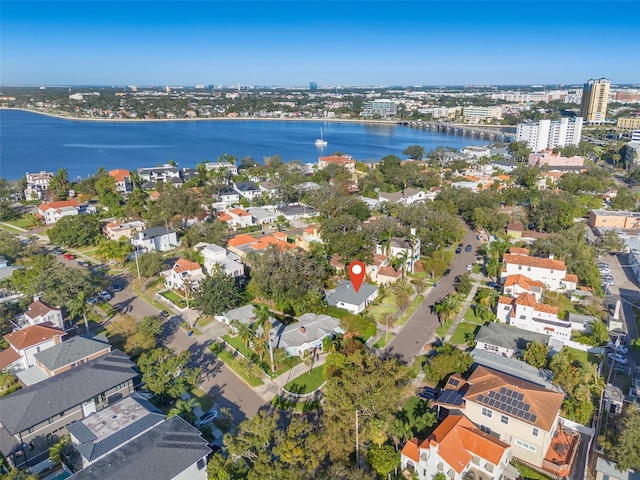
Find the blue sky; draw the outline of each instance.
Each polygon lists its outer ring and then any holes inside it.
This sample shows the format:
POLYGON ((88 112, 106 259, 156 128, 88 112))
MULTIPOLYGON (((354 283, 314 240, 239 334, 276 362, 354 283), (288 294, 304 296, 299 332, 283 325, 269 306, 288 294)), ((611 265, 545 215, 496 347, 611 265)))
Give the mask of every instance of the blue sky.
POLYGON ((0 1, 0 83, 36 85, 162 85, 229 84, 258 85, 307 85, 311 81, 324 85, 567 84, 579 84, 590 78, 608 77, 613 83, 640 83, 640 27, 638 23, 640 2, 557 1, 501 1, 497 2, 427 1, 390 2, 376 1, 306 1, 144 2, 57 1, 0 1))

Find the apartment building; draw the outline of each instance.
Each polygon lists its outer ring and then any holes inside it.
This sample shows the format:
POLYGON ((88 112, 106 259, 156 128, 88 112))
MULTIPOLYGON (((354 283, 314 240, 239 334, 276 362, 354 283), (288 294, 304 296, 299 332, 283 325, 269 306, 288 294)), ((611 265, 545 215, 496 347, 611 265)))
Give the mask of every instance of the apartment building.
POLYGON ((561 320, 558 316, 558 307, 538 302, 533 294, 527 293, 523 293, 516 297, 499 297, 496 313, 498 321, 505 323, 520 329, 550 336, 563 342, 571 340, 572 323, 568 320, 561 320))
POLYGON ((534 122, 521 123, 517 125, 516 134, 516 141, 522 141, 526 142, 533 152, 539 152, 543 150, 570 145, 578 145, 580 141, 582 132, 582 117, 577 117, 572 121, 565 117, 558 121, 553 121, 549 119, 545 119, 534 122))
POLYGON ((463 108, 463 118, 476 122, 481 120, 502 119, 502 107, 498 106, 488 106, 484 107, 480 106, 469 106, 463 108))
POLYGON ((518 248, 512 247, 503 259, 503 267, 501 273, 501 283, 505 283, 507 277, 511 275, 526 275, 530 280, 540 282, 549 290, 562 292, 575 289, 578 281, 578 276, 571 274, 567 274, 567 268, 565 262, 561 260, 555 260, 552 254, 548 258, 534 257, 529 256, 529 250, 525 248, 518 248))
POLYGON ((619 117, 617 120, 617 128, 625 130, 635 130, 640 129, 640 115, 629 117, 619 117))
POLYGON ((376 115, 385 118, 395 116, 397 113, 397 104, 393 100, 383 99, 374 100, 365 102, 361 116, 366 118, 370 118, 376 116, 376 115))
POLYGON ((602 78, 598 80, 590 79, 583 87, 581 110, 581 115, 588 124, 602 124, 606 119, 607 108, 611 85, 609 80, 602 78))
POLYGON ((640 213, 638 212, 606 210, 591 210, 589 216, 588 225, 593 228, 633 229, 637 229, 640 228, 640 213))

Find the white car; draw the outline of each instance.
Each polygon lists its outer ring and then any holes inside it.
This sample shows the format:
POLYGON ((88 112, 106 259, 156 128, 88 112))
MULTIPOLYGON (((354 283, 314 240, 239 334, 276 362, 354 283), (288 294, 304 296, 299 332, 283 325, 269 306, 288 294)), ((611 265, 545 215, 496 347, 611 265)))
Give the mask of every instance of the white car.
POLYGON ((627 354, 629 350, 626 346, 621 344, 616 347, 615 343, 609 343, 607 344, 607 348, 611 349, 620 354, 627 354))
POLYGON ((111 294, 109 292, 105 291, 102 291, 97 294, 105 301, 105 302, 111 300, 112 298, 111 294))
POLYGON ((471 271, 473 267, 473 265, 472 264, 468 264, 466 267, 467 272, 468 271, 471 271))
POLYGON ((611 352, 607 356, 612 362, 616 362, 625 365, 628 363, 628 360, 624 357, 618 353, 613 354, 615 353, 611 352))
POLYGON ((213 422, 218 416, 218 411, 214 410, 210 410, 212 411, 207 412, 202 415, 196 420, 194 424, 196 428, 199 428, 205 425, 213 422))

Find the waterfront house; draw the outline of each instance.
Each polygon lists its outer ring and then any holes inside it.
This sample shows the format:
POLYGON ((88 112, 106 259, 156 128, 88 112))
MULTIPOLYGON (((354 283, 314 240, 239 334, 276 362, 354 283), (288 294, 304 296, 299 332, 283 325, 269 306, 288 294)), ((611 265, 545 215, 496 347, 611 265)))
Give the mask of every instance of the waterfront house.
POLYGON ((327 156, 319 157, 318 162, 318 168, 323 169, 330 165, 336 165, 345 167, 351 173, 355 172, 356 161, 349 155, 333 155, 327 156))
POLYGON ((133 185, 131 181, 131 175, 130 170, 122 169, 109 170, 109 175, 114 179, 117 191, 124 195, 131 193, 133 190, 133 185))
POLYGON ((235 190, 243 197, 250 201, 256 198, 261 197, 262 192, 255 182, 249 181, 244 182, 235 182, 235 190))
POLYGON ((177 167, 168 164, 164 164, 157 167, 145 167, 137 169, 140 179, 144 182, 156 182, 160 181, 168 184, 170 179, 180 179, 180 173, 177 167))
POLYGON ((53 172, 42 171, 37 173, 26 173, 26 187, 24 193, 25 200, 42 200, 45 192, 48 188, 50 180, 55 176, 53 172))
POLYGON ((547 258, 533 257, 529 256, 529 250, 525 248, 518 248, 512 247, 509 251, 503 258, 503 267, 501 273, 501 283, 505 283, 507 276, 521 274, 525 275, 533 281, 541 282, 546 288, 552 291, 563 292, 576 289, 578 280, 578 276, 571 274, 567 274, 567 268, 565 262, 561 260, 556 260, 552 254, 547 258))

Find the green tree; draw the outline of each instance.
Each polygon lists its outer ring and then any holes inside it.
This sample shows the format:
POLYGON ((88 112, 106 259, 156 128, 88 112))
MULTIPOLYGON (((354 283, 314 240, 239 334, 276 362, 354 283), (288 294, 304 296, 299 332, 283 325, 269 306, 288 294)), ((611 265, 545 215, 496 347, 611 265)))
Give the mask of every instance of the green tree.
POLYGON ((71 299, 68 305, 69 312, 71 316, 75 317, 79 316, 83 318, 85 325, 85 330, 88 335, 89 331, 88 315, 92 310, 92 306, 88 302, 88 296, 84 291, 80 291, 77 296, 71 299))
POLYGON ((167 414, 167 417, 175 416, 179 416, 190 423, 192 423, 196 420, 196 416, 193 411, 196 406, 198 406, 198 403, 195 398, 191 397, 188 400, 178 399, 174 405, 167 414))
POLYGON ((590 324, 591 336, 596 345, 601 345, 609 341, 609 332, 607 326, 604 322, 598 320, 590 324))
POLYGON ((11 373, 7 371, 2 371, 0 374, 0 397, 7 395, 14 392, 21 388, 21 385, 17 377, 11 373))
POLYGON ((243 303, 242 291, 235 279, 219 268, 205 278, 198 290, 194 292, 194 304, 203 314, 212 316, 217 315, 237 307, 243 303))
POLYGON ((49 449, 49 458, 53 463, 58 464, 62 464, 64 454, 63 451, 70 442, 70 436, 65 435, 56 443, 52 445, 49 449))
POLYGON ((118 241, 101 238, 94 253, 101 261, 106 262, 113 261, 119 264, 123 264, 131 252, 133 248, 132 244, 124 238, 122 238, 118 241))
MULTIPOLYGON (((138 264, 141 276, 150 277, 157 275, 165 269, 164 258, 160 252, 148 252, 138 256, 138 264)), ((131 261, 131 267, 132 272, 137 273, 136 268, 135 261, 131 261)))
POLYGON ((258 305, 254 307, 254 312, 257 320, 253 327, 257 328, 262 327, 263 332, 262 339, 268 346, 269 353, 270 357, 271 372, 274 372, 274 367, 273 348, 271 340, 271 329, 272 325, 270 319, 270 312, 268 308, 264 305, 258 305))
POLYGON ((49 190, 53 192, 56 200, 64 200, 68 197, 68 193, 70 188, 70 184, 68 180, 68 174, 66 168, 60 168, 56 173, 49 183, 49 190))
POLYGON ((455 286, 456 290, 460 295, 464 297, 468 296, 471 291, 473 287, 473 281, 470 276, 469 272, 465 272, 465 273, 455 278, 455 286))
POLYGON ((619 432, 615 441, 608 450, 607 453, 610 459, 617 463, 617 469, 622 472, 629 469, 640 470, 640 410, 632 404, 626 405, 622 413, 616 422, 619 432))
POLYGON ((404 150, 403 150, 402 154, 412 159, 417 160, 421 160, 424 158, 425 152, 424 148, 418 145, 411 145, 404 150))
POLYGON ((355 416, 358 411, 361 449, 369 440, 374 440, 375 434, 374 424, 378 421, 386 422, 390 420, 406 390, 410 387, 410 378, 408 369, 395 358, 382 359, 361 349, 351 354, 333 353, 328 356, 324 369, 326 381, 324 396, 325 401, 324 412, 324 437, 323 448, 327 450, 332 460, 347 458, 354 449, 355 439, 355 416))
POLYGON ((523 355, 523 358, 525 362, 537 368, 541 369, 546 367, 548 362, 549 348, 546 344, 539 342, 532 341, 527 343, 526 349, 523 355))
POLYGON ((164 399, 166 395, 172 398, 177 398, 183 393, 193 388, 197 387, 200 371, 201 370, 187 367, 191 355, 189 351, 184 351, 176 355, 172 350, 165 348, 157 348, 142 354, 138 361, 138 365, 143 375, 142 380, 147 386, 149 390, 164 399))
POLYGON ((395 468, 400 465, 400 453, 390 445, 383 445, 378 447, 375 444, 370 446, 367 452, 367 460, 373 469, 383 478, 384 478, 395 468))
POLYGON ((53 228, 47 232, 51 242, 54 244, 63 245, 70 247, 82 247, 96 244, 101 235, 101 223, 99 217, 94 214, 82 214, 73 216, 65 216, 58 220, 53 228))
POLYGON ((438 383, 444 379, 449 375, 453 373, 464 373, 473 365, 473 359, 469 353, 460 350, 451 344, 444 344, 436 349, 436 354, 431 357, 424 370, 428 378, 434 382, 438 383))
POLYGON ((15 235, 4 230, 0 230, 0 255, 6 259, 11 263, 14 263, 18 258, 22 256, 24 250, 19 238, 15 235))
POLYGON ((11 189, 8 182, 3 176, 0 180, 0 221, 5 221, 13 219, 19 216, 18 212, 12 205, 10 198, 11 193, 11 189))
POLYGON ((32 474, 25 470, 20 470, 16 468, 13 468, 6 474, 2 477, 5 480, 38 480, 39 476, 32 474))
POLYGON ((441 324, 445 324, 449 320, 458 312, 461 306, 461 302, 458 296, 454 294, 450 294, 443 298, 442 300, 435 304, 435 313, 437 314, 441 324))

